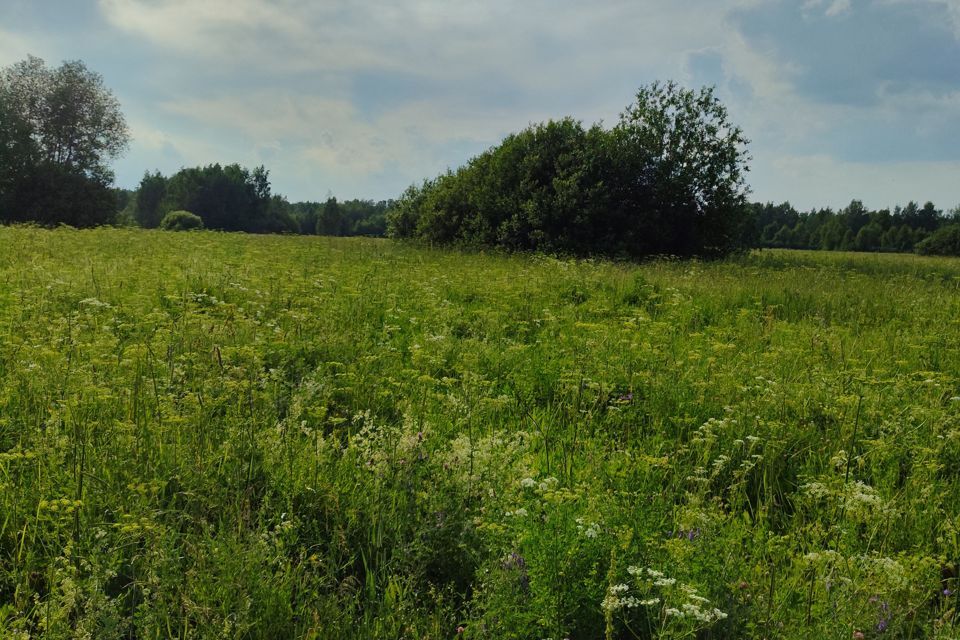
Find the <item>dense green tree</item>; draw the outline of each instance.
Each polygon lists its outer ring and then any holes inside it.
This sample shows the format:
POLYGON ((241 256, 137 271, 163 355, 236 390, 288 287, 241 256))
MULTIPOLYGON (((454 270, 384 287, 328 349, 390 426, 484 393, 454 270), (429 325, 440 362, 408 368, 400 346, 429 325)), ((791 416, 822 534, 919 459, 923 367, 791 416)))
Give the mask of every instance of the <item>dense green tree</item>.
POLYGON ((270 197, 266 207, 266 213, 260 222, 258 232, 265 233, 302 233, 301 227, 299 222, 293 214, 292 207, 283 196, 278 195, 274 195, 270 197))
POLYGON ((917 213, 917 228, 922 229, 927 232, 931 232, 937 229, 941 223, 942 215, 942 211, 937 209, 933 203, 928 201, 923 206, 917 213))
POLYGON ((135 203, 134 216, 139 224, 145 228, 153 228, 158 227, 163 216, 161 206, 166 195, 167 185, 167 179, 157 171, 152 174, 145 172, 135 196, 135 203))
POLYGON ((787 202, 780 205, 756 203, 749 205, 753 241, 752 246, 837 250, 878 251, 912 251, 917 243, 935 230, 949 223, 951 219, 929 202, 922 207, 912 201, 903 207, 897 206, 892 212, 888 209, 868 210, 860 200, 853 200, 848 206, 836 213, 829 209, 820 209, 802 213, 794 211, 787 202))
POLYGON ((327 200, 319 214, 317 221, 316 231, 318 235, 322 235, 339 236, 344 235, 344 219, 339 205, 336 198, 332 197, 327 200))
POLYGON ((129 134, 117 100, 105 86, 101 76, 89 70, 79 61, 64 62, 59 68, 50 70, 40 58, 30 57, 0 71, 0 219, 90 225, 113 221, 116 211, 115 201, 105 206, 113 177, 107 163, 126 149, 129 134))
POLYGON ((667 226, 674 231, 670 253, 681 255, 725 252, 737 242, 746 218, 746 192, 745 175, 749 158, 746 148, 748 141, 740 128, 731 124, 726 109, 709 87, 694 92, 672 83, 655 83, 643 87, 637 92, 635 104, 627 106, 615 131, 625 137, 629 147, 645 157, 655 207, 660 216, 670 220, 667 226))
POLYGON ((31 136, 29 124, 14 107, 12 98, 0 80, 0 219, 12 217, 14 210, 13 199, 19 185, 31 175, 39 159, 39 148, 31 136))
POLYGON ((116 198, 109 186, 100 181, 91 179, 64 166, 45 162, 28 168, 2 197, 4 211, 0 213, 0 218, 13 222, 34 222, 45 225, 64 224, 79 227, 87 227, 114 222, 116 215, 116 198))
POLYGON ((386 231, 386 212, 391 205, 391 201, 377 201, 357 199, 339 201, 340 210, 344 219, 344 235, 359 236, 384 236, 386 231))
POLYGON ((129 138, 128 130, 116 99, 104 85, 100 75, 87 69, 81 61, 66 61, 57 69, 48 69, 42 59, 32 56, 3 70, 0 85, 7 98, 7 106, 28 128, 31 138, 36 142, 42 161, 78 171, 90 177, 98 177, 109 173, 106 161, 117 156, 126 148, 129 138))
POLYGON ((878 222, 870 222, 858 231, 854 241, 854 246, 857 251, 876 251, 880 249, 882 243, 883 229, 878 222))
POLYGON ((165 194, 161 206, 162 213, 177 210, 188 210, 200 216, 206 228, 230 231, 263 232, 297 232, 299 228, 292 216, 283 206, 272 202, 267 171, 262 166, 250 171, 237 164, 226 165, 214 164, 209 166, 182 169, 167 181, 165 194))

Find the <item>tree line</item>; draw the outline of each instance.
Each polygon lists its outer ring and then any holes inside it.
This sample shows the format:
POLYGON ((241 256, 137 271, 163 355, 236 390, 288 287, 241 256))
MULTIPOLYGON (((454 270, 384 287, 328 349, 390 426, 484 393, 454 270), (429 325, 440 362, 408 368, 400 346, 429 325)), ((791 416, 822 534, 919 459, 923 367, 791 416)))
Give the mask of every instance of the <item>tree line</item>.
POLYGON ((171 213, 187 211, 200 218, 203 228, 256 233, 286 233, 343 236, 367 235, 382 236, 386 229, 386 212, 392 205, 391 201, 377 201, 357 199, 341 201, 331 196, 323 202, 288 202, 285 197, 272 193, 268 171, 262 166, 249 170, 237 164, 224 165, 214 164, 203 167, 184 168, 168 178, 159 172, 146 173, 135 191, 118 194, 118 220, 136 224, 145 228, 161 227, 165 217, 171 213))
POLYGON ((814 209, 807 212, 798 211, 788 203, 751 203, 749 217, 752 221, 743 244, 754 247, 881 252, 915 252, 929 254, 960 255, 960 206, 946 213, 929 201, 922 205, 912 201, 903 206, 873 210, 868 210, 860 200, 854 200, 838 211, 827 208, 814 209))
POLYGON ((272 192, 267 168, 216 164, 182 169, 170 176, 147 171, 136 190, 114 189, 109 163, 127 148, 130 136, 118 102, 98 74, 73 60, 53 69, 33 56, 0 71, 0 221, 84 227, 102 224, 133 224, 148 228, 189 229, 200 228, 257 233, 290 233, 344 236, 359 235, 417 239, 433 244, 490 247, 581 255, 638 257, 661 255, 716 257, 749 247, 871 251, 906 251, 960 255, 960 207, 946 214, 929 203, 870 211, 857 199, 838 212, 828 208, 799 212, 788 204, 747 202, 748 142, 709 87, 695 92, 672 83, 644 85, 613 127, 588 126, 570 117, 531 125, 454 170, 410 187, 396 201, 338 200, 293 203, 272 192))

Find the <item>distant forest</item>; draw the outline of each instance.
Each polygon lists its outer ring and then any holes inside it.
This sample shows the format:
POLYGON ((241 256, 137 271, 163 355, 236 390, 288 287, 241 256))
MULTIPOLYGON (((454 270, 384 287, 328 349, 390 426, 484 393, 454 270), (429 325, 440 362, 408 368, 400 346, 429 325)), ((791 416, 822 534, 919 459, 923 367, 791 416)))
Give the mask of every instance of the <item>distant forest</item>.
POLYGON ((378 201, 357 199, 340 201, 331 196, 321 203, 312 201, 291 203, 282 196, 271 193, 268 170, 261 166, 251 171, 237 164, 226 165, 215 164, 204 167, 184 168, 168 178, 157 172, 145 174, 137 190, 116 190, 117 202, 116 221, 121 224, 134 224, 147 228, 161 227, 165 216, 172 212, 187 211, 200 217, 204 228, 255 233, 281 233, 341 236, 384 236, 386 229, 386 212, 393 205, 391 200, 378 201))
POLYGON ((839 212, 826 207, 801 213, 789 204, 753 203, 749 205, 751 224, 744 239, 746 246, 754 247, 877 252, 912 252, 960 255, 960 206, 946 213, 929 201, 921 206, 914 201, 891 209, 868 210, 860 200, 854 200, 839 212))

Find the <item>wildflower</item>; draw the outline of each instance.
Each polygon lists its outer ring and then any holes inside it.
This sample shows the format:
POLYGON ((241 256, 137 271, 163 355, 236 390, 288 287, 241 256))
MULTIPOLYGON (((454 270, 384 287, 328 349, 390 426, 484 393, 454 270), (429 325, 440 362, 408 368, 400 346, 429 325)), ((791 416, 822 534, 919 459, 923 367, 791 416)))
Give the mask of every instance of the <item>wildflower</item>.
POLYGON ((526 570, 526 565, 525 558, 515 551, 510 553, 502 563, 503 568, 508 569, 526 570))
POLYGON ((520 483, 521 487, 526 488, 534 488, 537 484, 533 478, 528 477, 521 480, 520 483))
POLYGON ((539 483, 539 489, 542 491, 547 491, 552 489, 560 483, 555 477, 549 477, 545 478, 543 482, 539 483))
POLYGON ((692 529, 686 532, 681 532, 688 541, 692 541, 699 536, 700 532, 699 528, 695 529, 692 529))

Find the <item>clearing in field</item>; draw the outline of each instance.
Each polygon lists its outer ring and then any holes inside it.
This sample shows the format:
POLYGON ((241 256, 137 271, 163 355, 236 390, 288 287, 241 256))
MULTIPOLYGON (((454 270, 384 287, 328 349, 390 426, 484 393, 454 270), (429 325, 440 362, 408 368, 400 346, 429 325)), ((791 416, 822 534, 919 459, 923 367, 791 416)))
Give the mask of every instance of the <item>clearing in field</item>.
POLYGON ((422 250, 386 241, 110 230, 83 231, 0 228, 0 636, 7 638, 601 638, 756 638, 955 637, 960 543, 960 261, 909 256, 762 252, 720 262, 661 261, 635 265, 422 250))

